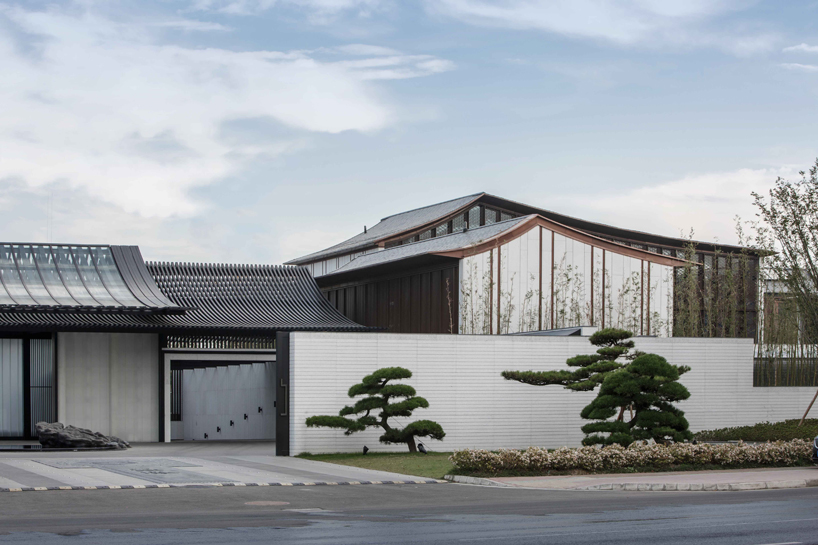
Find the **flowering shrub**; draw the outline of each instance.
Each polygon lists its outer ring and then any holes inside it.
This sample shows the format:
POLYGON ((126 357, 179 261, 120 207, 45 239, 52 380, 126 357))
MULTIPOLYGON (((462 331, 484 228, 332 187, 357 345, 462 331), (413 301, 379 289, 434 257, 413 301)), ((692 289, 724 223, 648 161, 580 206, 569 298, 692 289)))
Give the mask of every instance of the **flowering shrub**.
POLYGON ((812 442, 799 439, 789 441, 781 441, 752 445, 740 442, 733 444, 701 444, 679 443, 667 445, 657 444, 633 443, 627 448, 616 444, 603 447, 589 446, 578 448, 562 447, 552 451, 538 447, 531 447, 525 450, 501 449, 495 452, 469 449, 455 451, 449 459, 457 470, 475 473, 495 474, 500 472, 545 473, 552 471, 582 470, 592 472, 618 470, 635 467, 646 467, 663 468, 683 464, 736 466, 745 465, 770 465, 781 466, 796 465, 810 460, 812 442))

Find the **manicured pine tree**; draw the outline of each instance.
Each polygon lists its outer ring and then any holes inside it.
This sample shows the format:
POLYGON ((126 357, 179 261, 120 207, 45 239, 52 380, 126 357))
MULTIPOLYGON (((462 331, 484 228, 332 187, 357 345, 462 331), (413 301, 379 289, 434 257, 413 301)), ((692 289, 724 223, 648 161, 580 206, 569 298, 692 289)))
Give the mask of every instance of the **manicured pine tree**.
POLYGON ((654 354, 641 354, 625 367, 606 376, 596 398, 580 412, 582 418, 597 421, 581 427, 586 436, 582 444, 618 444, 626 446, 637 440, 653 440, 660 444, 672 440, 678 442, 693 438, 688 429, 689 425, 682 412, 672 404, 690 398, 690 393, 678 380, 681 375, 690 370, 690 367, 670 365, 665 358, 654 354), (621 420, 609 421, 623 407, 630 407, 634 414, 630 421, 621 420))
POLYGON ((356 401, 353 406, 346 406, 339 411, 339 416, 313 416, 306 419, 307 427, 327 427, 343 429, 346 436, 364 430, 369 427, 381 427, 384 431, 379 440, 383 443, 406 443, 410 452, 417 452, 415 437, 428 437, 441 441, 446 434, 438 423, 428 420, 421 420, 410 423, 402 429, 392 428, 387 419, 394 417, 410 417, 416 408, 428 408, 429 404, 427 400, 416 395, 415 389, 408 385, 389 383, 391 381, 411 378, 412 374, 408 369, 397 367, 380 369, 365 377, 362 382, 351 387, 348 392, 349 397, 368 396, 356 401), (377 416, 372 413, 379 411, 377 416))
POLYGON ((503 371, 502 376, 508 380, 513 380, 532 385, 561 385, 568 389, 578 391, 589 391, 594 389, 602 383, 607 374, 622 368, 626 364, 615 361, 620 358, 628 358, 628 351, 634 347, 634 342, 630 340, 632 333, 626 330, 611 328, 607 328, 595 332, 589 339, 592 345, 600 347, 594 355, 579 355, 569 358, 566 362, 569 367, 577 368, 576 370, 534 371, 503 371))

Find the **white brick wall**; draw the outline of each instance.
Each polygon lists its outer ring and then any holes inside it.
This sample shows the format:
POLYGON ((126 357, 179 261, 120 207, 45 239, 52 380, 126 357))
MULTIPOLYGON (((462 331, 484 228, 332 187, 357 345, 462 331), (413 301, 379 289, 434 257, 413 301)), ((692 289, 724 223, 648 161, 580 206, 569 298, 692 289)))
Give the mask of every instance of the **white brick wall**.
MULTIPOLYGON (((433 450, 540 446, 550 448, 579 445, 583 437, 579 412, 596 394, 569 391, 557 386, 531 386, 504 380, 499 374, 504 370, 543 370, 564 368, 567 357, 594 352, 586 337, 558 337, 327 333, 298 332, 291 336, 291 454, 357 451, 365 445, 374 450, 404 451, 405 445, 383 445, 378 442, 379 432, 374 429, 344 437, 343 432, 324 428, 307 428, 304 422, 309 415, 336 414, 340 408, 353 402, 345 393, 364 376, 381 367, 402 366, 414 372, 409 382, 431 404, 429 409, 417 409, 412 419, 430 419, 440 422, 447 434, 443 442, 427 441, 433 450)), ((800 417, 814 394, 815 388, 752 388, 753 344, 751 339, 641 338, 636 340, 639 350, 661 354, 672 363, 693 368, 680 381, 691 391, 691 398, 681 404, 693 431, 800 417)))

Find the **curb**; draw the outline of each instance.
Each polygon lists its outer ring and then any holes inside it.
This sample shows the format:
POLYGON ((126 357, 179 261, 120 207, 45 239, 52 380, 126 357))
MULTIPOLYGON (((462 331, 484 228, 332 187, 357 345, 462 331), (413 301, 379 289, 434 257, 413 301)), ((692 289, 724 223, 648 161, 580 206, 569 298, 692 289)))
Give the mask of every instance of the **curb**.
POLYGON ((510 485, 489 479, 465 476, 457 475, 445 475, 444 478, 446 481, 463 484, 466 484, 495 487, 514 487, 510 485))
POLYGON ((736 491, 759 490, 786 489, 813 487, 818 486, 818 479, 810 479, 808 480, 773 481, 760 482, 707 484, 699 483, 612 483, 569 489, 575 490, 648 491, 736 491))
POLYGON ((449 484, 446 480, 433 480, 383 481, 358 481, 336 482, 300 482, 290 483, 276 482, 262 483, 256 482, 252 483, 232 482, 196 484, 163 484, 133 485, 75 486, 41 487, 0 488, 0 493, 5 492, 56 491, 81 490, 111 490, 173 488, 207 488, 230 487, 266 487, 331 486, 360 485, 392 485, 415 484, 449 484))

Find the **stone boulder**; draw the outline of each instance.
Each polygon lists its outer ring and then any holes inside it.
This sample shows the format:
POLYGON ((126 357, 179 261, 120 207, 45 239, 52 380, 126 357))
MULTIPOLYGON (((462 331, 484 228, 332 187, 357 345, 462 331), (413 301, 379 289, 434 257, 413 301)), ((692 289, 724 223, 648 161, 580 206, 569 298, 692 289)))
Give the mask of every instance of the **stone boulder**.
POLYGON ((45 448, 113 448, 120 449, 131 448, 129 443, 114 436, 106 436, 101 433, 56 422, 57 423, 38 422, 35 426, 40 444, 45 448))

